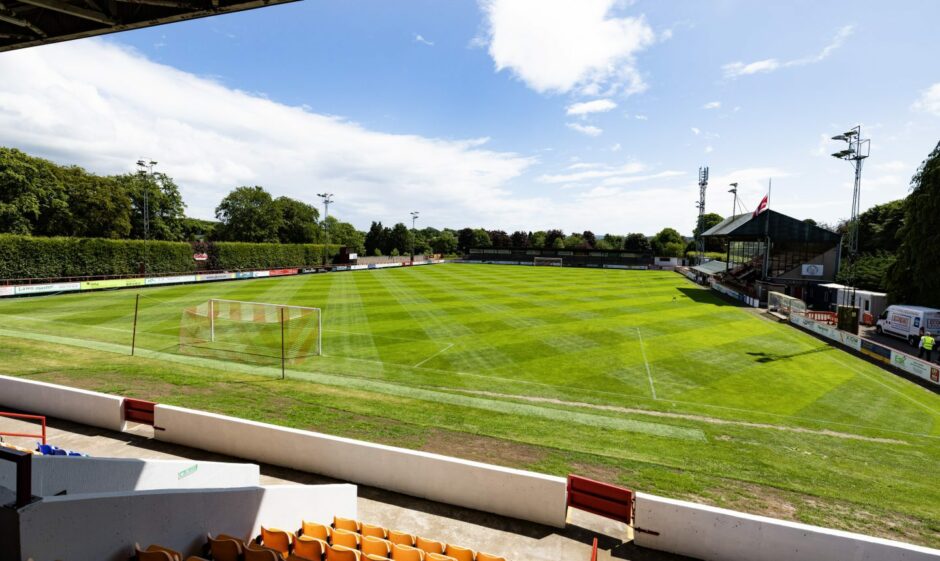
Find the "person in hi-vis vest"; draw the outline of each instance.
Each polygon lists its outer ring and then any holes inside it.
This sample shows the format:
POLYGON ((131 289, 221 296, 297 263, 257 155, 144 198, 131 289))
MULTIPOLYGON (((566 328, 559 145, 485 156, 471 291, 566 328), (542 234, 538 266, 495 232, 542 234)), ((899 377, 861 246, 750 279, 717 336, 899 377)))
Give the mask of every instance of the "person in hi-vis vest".
POLYGON ((931 332, 927 332, 922 339, 923 350, 924 350, 926 356, 925 358, 929 363, 932 359, 932 352, 935 346, 936 341, 932 335, 931 332))

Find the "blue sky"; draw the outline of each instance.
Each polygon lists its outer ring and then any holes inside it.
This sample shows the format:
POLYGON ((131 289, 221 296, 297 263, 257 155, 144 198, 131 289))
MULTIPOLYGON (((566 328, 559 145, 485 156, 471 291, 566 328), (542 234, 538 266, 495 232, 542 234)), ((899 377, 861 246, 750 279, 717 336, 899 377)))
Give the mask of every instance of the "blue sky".
POLYGON ((335 192, 335 212, 364 230, 371 220, 406 221, 409 210, 421 210, 423 225, 608 232, 654 232, 668 225, 688 234, 694 224, 698 166, 712 168, 707 209, 725 215, 732 209, 727 183, 739 182, 744 204, 753 209, 773 177, 772 209, 832 223, 849 214, 852 168, 828 155, 842 147, 827 138, 860 123, 873 145, 863 178, 862 207, 902 197, 917 166, 940 138, 940 36, 932 27, 940 18, 937 2, 657 2, 496 0, 304 2, 4 54, 0 58, 0 82, 0 142, 67 163, 78 163, 105 174, 129 170, 140 155, 152 158, 181 184, 191 215, 209 218, 221 197, 237 184, 261 184, 273 193, 316 203, 315 192, 335 192))

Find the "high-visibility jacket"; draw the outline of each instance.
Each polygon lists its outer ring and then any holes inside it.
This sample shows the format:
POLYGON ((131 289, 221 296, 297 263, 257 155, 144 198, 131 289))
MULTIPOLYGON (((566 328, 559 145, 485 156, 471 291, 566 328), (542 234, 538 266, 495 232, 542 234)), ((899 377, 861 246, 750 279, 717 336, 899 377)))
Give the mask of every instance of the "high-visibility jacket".
POLYGON ((922 342, 923 340, 923 348, 929 351, 933 349, 935 344, 935 339, 931 336, 923 336, 922 342))

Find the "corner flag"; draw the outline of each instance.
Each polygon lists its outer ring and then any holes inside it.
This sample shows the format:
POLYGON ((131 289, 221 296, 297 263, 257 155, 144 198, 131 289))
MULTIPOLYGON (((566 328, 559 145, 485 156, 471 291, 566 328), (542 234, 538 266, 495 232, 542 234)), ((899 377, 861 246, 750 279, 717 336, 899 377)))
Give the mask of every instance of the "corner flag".
POLYGON ((764 196, 755 210, 751 216, 756 217, 761 213, 768 209, 768 200, 769 194, 764 196))

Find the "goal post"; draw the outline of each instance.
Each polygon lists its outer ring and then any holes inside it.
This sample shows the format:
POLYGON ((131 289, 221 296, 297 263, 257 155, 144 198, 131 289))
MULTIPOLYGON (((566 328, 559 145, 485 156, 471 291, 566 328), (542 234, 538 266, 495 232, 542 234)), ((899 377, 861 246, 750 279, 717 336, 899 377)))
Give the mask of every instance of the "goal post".
POLYGON ((322 355, 322 318, 320 308, 222 299, 211 299, 201 304, 184 310, 180 324, 179 341, 180 352, 237 361, 262 362, 279 362, 283 370, 286 364, 295 364, 307 358, 322 355))
POLYGON ((533 257, 533 266, 548 266, 563 267, 563 258, 559 257, 533 257))

